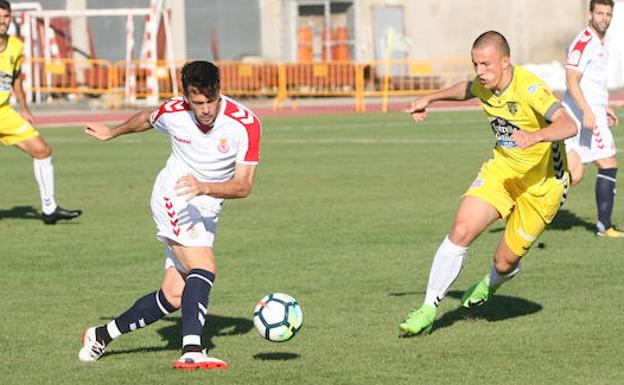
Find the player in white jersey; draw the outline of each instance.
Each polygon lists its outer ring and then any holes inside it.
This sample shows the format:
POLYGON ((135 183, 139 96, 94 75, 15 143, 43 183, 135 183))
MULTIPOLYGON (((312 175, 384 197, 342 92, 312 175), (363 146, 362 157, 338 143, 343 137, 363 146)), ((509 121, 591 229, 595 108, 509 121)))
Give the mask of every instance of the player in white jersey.
POLYGON ((612 109, 608 107, 607 74, 608 48, 604 38, 611 21, 614 4, 612 0, 591 0, 588 15, 588 26, 580 32, 570 46, 566 66, 566 75, 567 91, 563 100, 564 105, 576 121, 578 128, 578 135, 565 141, 568 154, 568 163, 573 186, 583 179, 585 163, 594 162, 598 169, 595 192, 598 212, 597 227, 597 234, 605 237, 618 238, 624 237, 624 232, 616 229, 611 220, 615 195, 617 167, 616 148, 613 135, 609 127, 619 123, 618 117, 612 109))
POLYGON ((123 134, 142 131, 153 127, 170 136, 172 152, 164 168, 155 181, 151 201, 152 215, 158 229, 157 238, 164 243, 166 255, 164 279, 160 289, 141 298, 127 311, 107 324, 87 329, 83 336, 83 346, 79 353, 80 361, 97 361, 111 341, 123 334, 148 325, 181 307, 182 311, 182 356, 173 364, 176 369, 220 369, 228 367, 224 361, 207 356, 202 348, 201 335, 207 315, 208 296, 215 279, 216 263, 212 248, 218 219, 224 199, 244 198, 250 194, 259 157, 261 126, 259 119, 243 105, 220 94, 219 70, 214 64, 204 61, 186 63, 182 70, 184 97, 170 99, 157 109, 138 113, 122 124, 112 129, 102 124, 87 124, 84 129, 87 134, 104 141, 123 134))

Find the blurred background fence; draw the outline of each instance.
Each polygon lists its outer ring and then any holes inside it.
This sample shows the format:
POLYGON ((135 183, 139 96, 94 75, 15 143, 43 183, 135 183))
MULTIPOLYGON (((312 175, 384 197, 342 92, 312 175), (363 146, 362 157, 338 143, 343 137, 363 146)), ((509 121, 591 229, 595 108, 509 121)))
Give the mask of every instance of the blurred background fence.
MULTIPOLYGON (((220 67, 222 93, 238 97, 273 97, 275 107, 280 109, 284 100, 301 97, 322 97, 331 96, 352 97, 357 111, 365 110, 364 100, 368 97, 384 97, 411 95, 437 90, 461 80, 467 80, 473 76, 470 60, 466 58, 446 58, 427 60, 397 60, 373 61, 365 63, 343 62, 288 63, 252 63, 228 61, 215 63, 220 67)), ((148 61, 136 60, 111 63, 105 60, 75 59, 50 59, 34 57, 25 57, 23 67, 28 68, 30 81, 24 87, 37 101, 53 98, 74 98, 81 95, 92 97, 103 97, 110 107, 117 107, 147 99, 151 94, 150 78, 157 79, 158 98, 163 99, 182 94, 180 74, 184 61, 148 61)))

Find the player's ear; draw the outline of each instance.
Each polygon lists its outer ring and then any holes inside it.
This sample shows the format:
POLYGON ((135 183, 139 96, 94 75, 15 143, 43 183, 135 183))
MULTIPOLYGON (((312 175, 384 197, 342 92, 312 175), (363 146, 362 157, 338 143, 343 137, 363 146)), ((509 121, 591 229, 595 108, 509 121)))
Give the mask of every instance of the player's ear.
POLYGON ((511 65, 510 58, 508 55, 503 55, 502 58, 502 65, 504 69, 508 69, 510 66, 511 65))

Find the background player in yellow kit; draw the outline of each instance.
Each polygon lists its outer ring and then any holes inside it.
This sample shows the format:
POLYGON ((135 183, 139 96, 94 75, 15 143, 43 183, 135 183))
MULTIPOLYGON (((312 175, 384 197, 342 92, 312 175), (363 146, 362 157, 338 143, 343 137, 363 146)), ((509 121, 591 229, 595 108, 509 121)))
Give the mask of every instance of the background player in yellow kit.
POLYGON ((552 221, 567 193, 569 175, 567 169, 563 140, 576 134, 576 126, 563 107, 541 80, 523 68, 511 64, 509 46, 504 36, 496 31, 488 31, 479 36, 473 44, 471 54, 476 76, 472 81, 459 83, 449 88, 429 94, 413 101, 408 111, 416 122, 425 120, 427 107, 433 102, 441 100, 464 100, 477 97, 481 102, 497 141, 492 158, 484 164, 479 174, 462 198, 450 232, 438 249, 433 260, 424 303, 420 308, 410 313, 399 328, 408 334, 431 332, 439 303, 460 273, 465 255, 471 243, 493 222, 501 218, 507 221, 505 232, 495 250, 493 266, 485 278, 467 290, 460 303, 465 307, 479 305, 488 300, 501 284, 515 276, 520 271, 520 261, 547 225, 552 221))
POLYGON ((23 57, 23 44, 17 37, 7 35, 11 20, 11 4, 4 0, 0 0, 0 142, 6 145, 13 145, 33 157, 35 178, 38 184, 42 207, 42 218, 45 224, 53 224, 62 219, 68 220, 77 217, 81 214, 81 210, 65 210, 56 204, 54 196, 54 172, 52 164, 51 149, 48 144, 32 126, 33 118, 26 101, 21 78, 21 64, 23 57), (21 110, 21 116, 9 104, 12 91, 14 93, 21 110))

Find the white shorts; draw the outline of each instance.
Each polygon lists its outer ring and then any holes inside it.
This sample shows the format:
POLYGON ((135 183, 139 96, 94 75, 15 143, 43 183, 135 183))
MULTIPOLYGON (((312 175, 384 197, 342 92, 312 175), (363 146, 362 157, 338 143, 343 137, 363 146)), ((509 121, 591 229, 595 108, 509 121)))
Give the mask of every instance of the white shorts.
POLYGON ((158 229, 157 238, 168 246, 170 240, 187 247, 212 247, 214 242, 222 201, 205 196, 193 198, 190 202, 186 202, 185 197, 178 197, 173 189, 175 182, 174 178, 169 177, 164 169, 158 176, 153 189, 151 200, 152 217, 158 229))
POLYGON ((588 163, 598 160, 615 156, 616 152, 616 147, 613 135, 608 125, 606 110, 603 108, 594 108, 593 111, 596 117, 597 128, 591 131, 582 128, 582 118, 579 112, 572 109, 564 103, 565 107, 577 125, 577 135, 565 140, 566 151, 574 151, 580 156, 582 163, 588 163))

